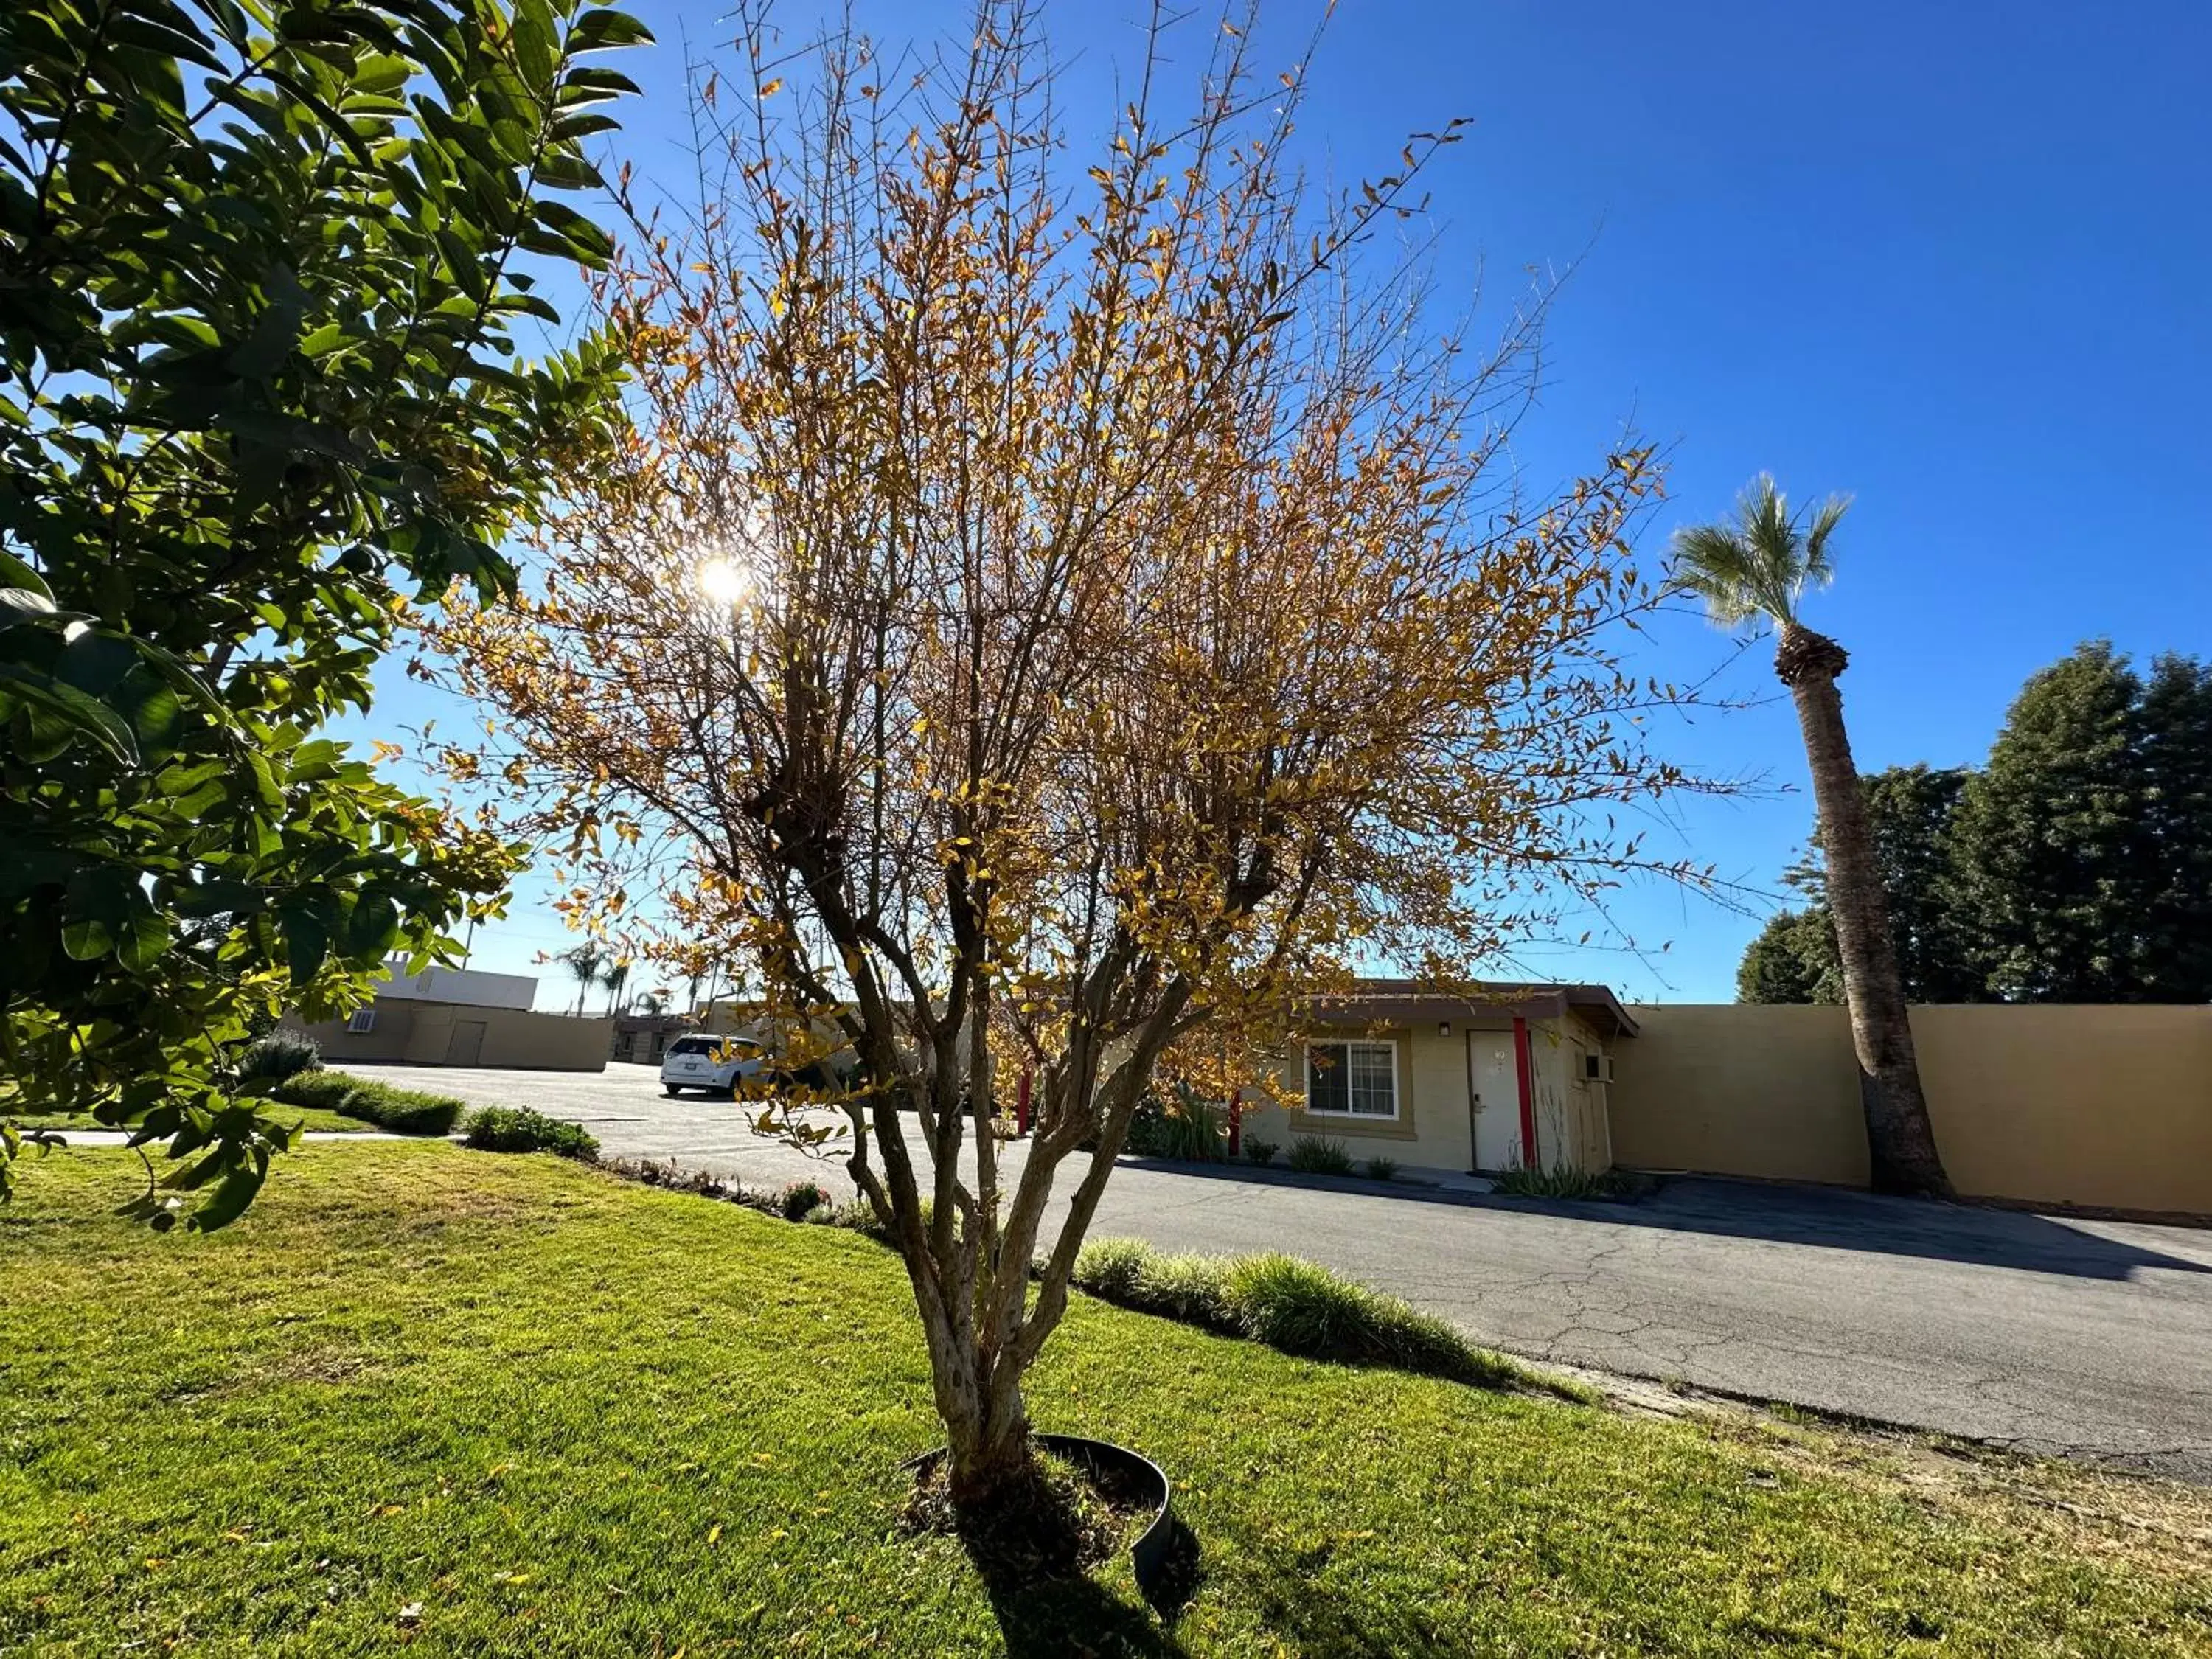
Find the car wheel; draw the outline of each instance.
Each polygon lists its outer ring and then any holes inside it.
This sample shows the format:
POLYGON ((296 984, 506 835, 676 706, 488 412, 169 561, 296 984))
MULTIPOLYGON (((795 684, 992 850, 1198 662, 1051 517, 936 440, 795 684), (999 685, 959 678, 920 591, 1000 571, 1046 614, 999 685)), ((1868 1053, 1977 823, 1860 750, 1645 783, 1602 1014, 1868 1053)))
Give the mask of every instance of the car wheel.
POLYGON ((680 1096, 683 1091, 679 1085, 671 1084, 664 1085, 664 1094, 670 1097, 675 1097, 680 1096))

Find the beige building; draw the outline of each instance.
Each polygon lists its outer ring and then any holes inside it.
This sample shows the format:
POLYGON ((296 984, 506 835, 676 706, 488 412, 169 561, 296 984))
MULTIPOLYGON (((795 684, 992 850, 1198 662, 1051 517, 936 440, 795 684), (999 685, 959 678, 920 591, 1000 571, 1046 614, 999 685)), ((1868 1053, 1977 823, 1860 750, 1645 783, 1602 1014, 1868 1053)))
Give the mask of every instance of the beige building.
POLYGON ((536 981, 532 977, 434 968, 417 976, 396 973, 378 988, 373 1001, 345 1018, 305 1025, 290 1017, 283 1023, 313 1037, 325 1061, 337 1066, 356 1061, 597 1072, 605 1069, 611 1043, 613 1020, 532 1012, 536 981))
POLYGON ((1357 1158, 1389 1157, 1412 1169, 1490 1172, 1525 1166, 1603 1170, 1613 1162, 1607 1101, 1616 1048, 1637 1036, 1637 1022, 1603 987, 1482 985, 1469 996, 1425 991, 1411 981, 1366 980, 1352 993, 1321 1004, 1308 1032, 1288 1045, 1281 1060, 1280 1085, 1300 1105, 1245 1107, 1241 1134, 1285 1146, 1293 1136, 1318 1135, 1341 1140, 1357 1158))
MULTIPOLYGON (((1244 1108, 1241 1133, 1285 1146, 1295 1135, 1326 1135, 1358 1158, 1387 1156, 1413 1170, 1496 1171, 1516 1167, 1626 1168, 1860 1186, 1869 1179, 1867 1145, 1847 1014, 1840 1006, 1703 1005, 1625 1007, 1600 986, 1479 987, 1473 997, 1438 994, 1406 981, 1367 981, 1324 1007, 1281 1057, 1279 1084, 1297 1105, 1244 1108)), ((2212 1216, 2212 1006, 2036 1005, 1918 1006, 1910 1012, 1938 1150, 1962 1196, 2171 1215, 2212 1216)))

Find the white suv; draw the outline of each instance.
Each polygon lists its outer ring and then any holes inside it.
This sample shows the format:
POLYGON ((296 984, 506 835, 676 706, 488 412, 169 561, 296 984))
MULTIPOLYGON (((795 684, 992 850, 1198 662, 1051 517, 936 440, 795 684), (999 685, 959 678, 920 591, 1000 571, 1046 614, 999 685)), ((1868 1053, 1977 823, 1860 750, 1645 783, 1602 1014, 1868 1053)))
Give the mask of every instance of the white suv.
POLYGON ((689 1087, 715 1094, 734 1096, 740 1080, 757 1077, 767 1062, 766 1052, 759 1043, 743 1037, 693 1035, 677 1038, 665 1051, 659 1076, 665 1095, 675 1097, 689 1087))

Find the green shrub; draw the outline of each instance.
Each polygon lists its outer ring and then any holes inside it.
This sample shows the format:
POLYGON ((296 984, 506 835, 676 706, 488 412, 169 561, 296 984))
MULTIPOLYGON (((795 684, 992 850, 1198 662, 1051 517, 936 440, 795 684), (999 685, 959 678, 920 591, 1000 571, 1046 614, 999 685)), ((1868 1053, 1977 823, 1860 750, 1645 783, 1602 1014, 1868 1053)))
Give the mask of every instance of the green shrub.
POLYGON ((1172 1097, 1165 1100, 1152 1091, 1142 1097, 1133 1116, 1123 1150, 1131 1155, 1210 1163, 1225 1159, 1225 1131, 1221 1108, 1197 1095, 1188 1085, 1179 1081, 1173 1085, 1172 1097))
POLYGON ((782 1189, 776 1200, 776 1208, 787 1220, 802 1220, 817 1207, 834 1205, 833 1194, 813 1180, 808 1179, 790 1183, 782 1189))
POLYGON ((1228 1259, 1194 1255, 1164 1255, 1143 1240, 1109 1237, 1088 1241, 1079 1253, 1070 1282, 1116 1304, 1234 1333, 1239 1330, 1228 1296, 1228 1259))
POLYGON ((1104 1299, 1123 1305, 1133 1305, 1147 1267, 1156 1256, 1152 1246, 1143 1240, 1110 1237, 1088 1239, 1079 1249, 1070 1282, 1104 1299))
POLYGON ((839 1224, 838 1208, 836 1205, 825 1202, 816 1206, 799 1218, 804 1223, 811 1225, 832 1226, 839 1224))
POLYGON ((1327 1137, 1316 1135, 1298 1135, 1292 1139, 1288 1162, 1290 1169, 1301 1172, 1348 1176, 1354 1171, 1353 1159, 1340 1143, 1327 1137))
POLYGON ((438 1137, 452 1133, 469 1109, 465 1101, 369 1081, 363 1083, 342 1109, 353 1115, 364 1118, 394 1133, 438 1137))
POLYGON ((578 1124, 552 1118, 527 1108, 487 1107, 476 1111, 468 1122, 465 1142, 474 1149, 507 1152, 550 1152, 561 1156, 588 1160, 597 1158, 598 1140, 578 1124))
POLYGON ((1257 1165, 1265 1165, 1271 1163, 1279 1149, 1276 1143, 1257 1137, 1246 1137, 1243 1143, 1243 1155, 1250 1162, 1257 1165))
POLYGON ((296 1073, 276 1086, 274 1097, 289 1105, 329 1109, 371 1122, 392 1133, 413 1135, 450 1134, 469 1108, 459 1099, 400 1088, 324 1067, 296 1073))
POLYGON ((362 1086, 360 1079, 342 1072, 320 1068, 296 1073, 285 1079, 273 1091, 274 1097, 283 1103, 299 1107, 344 1112, 346 1100, 362 1086))
POLYGON ((1161 1254, 1140 1239, 1104 1238, 1088 1243, 1078 1257, 1072 1280, 1078 1287, 1115 1304, 1255 1340, 1296 1357, 1382 1365, 1493 1387, 1526 1379, 1514 1363, 1474 1346, 1445 1322, 1349 1281, 1316 1264, 1279 1253, 1230 1258, 1161 1254))
POLYGON ((1493 1179, 1496 1192, 1505 1195, 1532 1198, 1576 1200, 1604 1199, 1617 1196, 1621 1188, 1618 1179, 1607 1172, 1592 1173, 1561 1164, 1549 1170, 1518 1168, 1509 1169, 1493 1179))
POLYGON ((281 1081, 321 1066, 321 1058, 317 1042, 304 1032, 276 1029, 249 1043, 239 1054, 238 1067, 240 1077, 281 1081))
POLYGON ((1397 1160, 1386 1157, 1375 1157, 1365 1161, 1364 1172, 1370 1178, 1382 1182, 1389 1182, 1395 1179, 1401 1166, 1397 1160))

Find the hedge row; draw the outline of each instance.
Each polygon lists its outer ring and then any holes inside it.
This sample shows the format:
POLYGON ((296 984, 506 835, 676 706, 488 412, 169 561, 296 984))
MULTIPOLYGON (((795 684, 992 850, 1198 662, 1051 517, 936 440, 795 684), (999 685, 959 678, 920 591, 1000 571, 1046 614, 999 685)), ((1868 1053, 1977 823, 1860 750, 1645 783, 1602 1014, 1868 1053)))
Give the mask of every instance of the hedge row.
POLYGON ((597 1158, 599 1143, 578 1124, 555 1119, 527 1108, 486 1107, 477 1111, 469 1121, 465 1137, 465 1144, 475 1149, 499 1152, 547 1152, 588 1161, 597 1158))
POLYGON ((1445 1321, 1352 1282, 1316 1264, 1279 1253, 1227 1256, 1166 1254, 1136 1238, 1102 1238, 1087 1243, 1079 1255, 1072 1280, 1079 1288, 1118 1305, 1198 1325, 1218 1333, 1256 1340, 1294 1356, 1346 1363, 1375 1364, 1490 1387, 1554 1386, 1506 1358, 1472 1344, 1445 1321))
POLYGON ((331 1069, 316 1067, 287 1077, 274 1091, 275 1097, 284 1103, 304 1108, 325 1109, 368 1121, 396 1133, 431 1136, 451 1134, 468 1109, 466 1103, 456 1098, 404 1089, 331 1069))
POLYGON ((550 1152, 589 1161, 597 1158, 599 1142, 580 1126, 523 1108, 489 1107, 473 1110, 458 1098, 400 1088, 339 1071, 318 1067, 289 1076, 273 1091, 276 1099, 296 1107, 325 1109, 368 1121, 397 1134, 447 1136, 465 1119, 465 1139, 471 1147, 497 1152, 550 1152))

